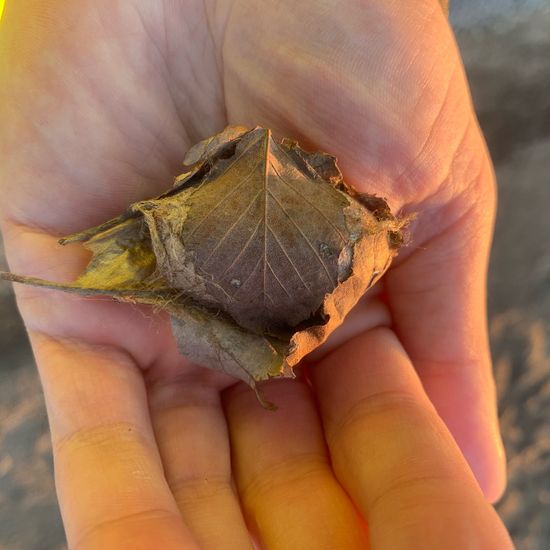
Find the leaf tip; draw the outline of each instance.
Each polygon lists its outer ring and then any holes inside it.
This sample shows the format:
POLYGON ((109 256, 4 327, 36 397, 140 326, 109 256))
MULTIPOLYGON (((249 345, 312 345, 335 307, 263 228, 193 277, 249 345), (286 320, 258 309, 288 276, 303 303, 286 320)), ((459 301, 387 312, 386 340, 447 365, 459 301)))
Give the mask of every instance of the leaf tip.
POLYGON ((249 384, 255 393, 257 399, 261 406, 265 409, 270 411, 274 411, 278 410, 278 406, 266 398, 262 390, 261 390, 253 379, 250 379, 249 384))

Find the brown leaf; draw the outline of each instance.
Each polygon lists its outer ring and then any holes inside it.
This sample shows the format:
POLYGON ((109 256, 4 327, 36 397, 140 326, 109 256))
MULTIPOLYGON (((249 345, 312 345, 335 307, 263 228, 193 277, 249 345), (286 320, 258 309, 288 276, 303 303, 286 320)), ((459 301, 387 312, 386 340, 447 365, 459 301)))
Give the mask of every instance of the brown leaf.
POLYGON ((403 220, 396 220, 383 198, 359 193, 345 183, 332 155, 304 152, 294 140, 276 141, 269 130, 261 128, 228 127, 221 133, 195 145, 185 156, 187 171, 176 179, 174 187, 155 199, 134 203, 124 214, 101 225, 60 240, 62 244, 79 241, 92 250, 93 257, 85 272, 74 284, 64 285, 7 274, 3 278, 88 294, 104 293, 126 300, 153 304, 169 312, 173 321, 173 331, 182 354, 201 365, 217 369, 251 383, 271 377, 292 375, 291 367, 328 337, 368 288, 374 284, 388 268, 402 240, 403 220))
POLYGON ((325 294, 332 292, 339 282, 349 276, 351 248, 360 235, 363 210, 348 197, 321 179, 316 173, 306 174, 296 166, 284 149, 273 140, 269 131, 259 128, 248 133, 238 144, 234 156, 214 178, 207 178, 199 187, 170 198, 147 204, 145 215, 151 234, 159 271, 172 287, 180 289, 199 302, 222 309, 245 328, 257 333, 284 334, 316 312, 322 304, 325 294))

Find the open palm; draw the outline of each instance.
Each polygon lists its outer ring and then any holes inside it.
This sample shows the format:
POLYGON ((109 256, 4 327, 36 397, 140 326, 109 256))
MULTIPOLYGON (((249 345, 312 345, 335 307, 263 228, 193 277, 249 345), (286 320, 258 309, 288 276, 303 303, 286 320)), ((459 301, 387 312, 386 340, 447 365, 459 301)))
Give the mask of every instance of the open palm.
POLYGON ((411 231, 411 241, 384 280, 383 290, 359 305, 329 345, 335 350, 310 367, 311 383, 281 381, 266 386, 267 396, 281 407, 276 414, 261 410, 250 391, 225 376, 190 365, 178 354, 166 317, 141 307, 22 287, 16 290, 43 380, 54 443, 57 485, 69 542, 87 549, 111 540, 154 540, 159 549, 197 542, 204 548, 248 548, 247 525, 270 548, 361 547, 366 526, 355 510, 371 509, 376 495, 375 480, 365 505, 359 493, 360 450, 373 408, 410 413, 423 390, 411 374, 396 376, 385 354, 410 357, 428 395, 457 441, 489 500, 501 493, 504 475, 485 327, 485 272, 494 212, 492 170, 470 103, 459 56, 439 4, 433 0, 409 2, 303 2, 135 0, 56 1, 22 0, 7 4, 0 30, 1 74, 1 221, 11 270, 33 276, 70 282, 82 271, 89 255, 77 246, 59 248, 56 238, 101 222, 123 211, 129 203, 163 192, 179 172, 184 153, 191 145, 230 124, 263 125, 308 147, 337 155, 345 180, 364 191, 387 197, 393 209, 419 213, 411 231), (386 382, 374 389, 377 375, 386 382))

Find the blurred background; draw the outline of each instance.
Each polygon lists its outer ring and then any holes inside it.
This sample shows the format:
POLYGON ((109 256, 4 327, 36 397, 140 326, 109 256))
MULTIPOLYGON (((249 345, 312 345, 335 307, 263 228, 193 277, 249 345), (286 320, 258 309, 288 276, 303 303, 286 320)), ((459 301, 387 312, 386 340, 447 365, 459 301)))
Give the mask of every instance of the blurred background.
MULTIPOLYGON (((508 458, 509 482, 507 491, 497 507, 519 550, 550 550, 550 213, 550 9, 550 0, 453 0, 451 19, 465 63, 477 112, 496 166, 499 191, 499 209, 489 277, 489 306, 491 338, 498 392, 501 423, 508 458)), ((17 312, 10 285, 0 286, 0 550, 60 550, 66 547, 54 490, 49 434, 41 389, 23 326, 17 312)), ((2 248, 0 243, 0 269, 6 269, 2 248)))

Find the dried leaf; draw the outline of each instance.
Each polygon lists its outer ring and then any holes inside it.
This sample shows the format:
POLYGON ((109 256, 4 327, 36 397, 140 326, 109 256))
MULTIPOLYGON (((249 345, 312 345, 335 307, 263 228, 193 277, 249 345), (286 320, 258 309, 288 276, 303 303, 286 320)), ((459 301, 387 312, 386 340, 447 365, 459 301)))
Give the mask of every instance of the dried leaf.
POLYGON ((198 364, 225 372, 251 384, 271 377, 292 376, 292 367, 327 338, 368 288, 372 286, 388 268, 402 241, 402 229, 406 221, 395 219, 383 198, 361 194, 345 183, 332 155, 304 152, 294 140, 276 141, 267 128, 229 127, 222 132, 192 147, 185 157, 186 171, 176 179, 174 187, 159 197, 133 204, 124 214, 101 225, 62 239, 61 244, 80 241, 94 253, 86 270, 73 284, 65 285, 4 273, 5 279, 87 294, 107 294, 123 300, 153 304, 171 315, 174 335, 182 354, 198 364))

